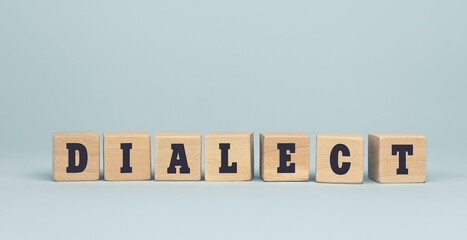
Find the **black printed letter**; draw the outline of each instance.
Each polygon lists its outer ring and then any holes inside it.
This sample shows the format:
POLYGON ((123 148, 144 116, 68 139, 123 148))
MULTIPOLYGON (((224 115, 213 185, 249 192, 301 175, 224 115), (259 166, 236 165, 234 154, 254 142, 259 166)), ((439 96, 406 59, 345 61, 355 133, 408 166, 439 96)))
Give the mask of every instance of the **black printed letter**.
POLYGON ((351 164, 350 162, 343 162, 341 168, 339 168, 338 160, 338 156, 339 152, 342 152, 342 156, 350 156, 350 152, 347 146, 346 146, 342 144, 338 144, 333 147, 333 148, 330 155, 330 163, 332 171, 337 174, 340 175, 346 174, 349 171, 351 164))
POLYGON ((87 165, 87 150, 85 146, 79 143, 68 143, 67 142, 66 147, 68 150, 68 161, 69 163, 67 169, 66 167, 66 172, 69 173, 76 173, 83 172, 85 169, 87 165), (80 165, 76 166, 75 155, 75 151, 79 151, 79 164, 80 165))
POLYGON ((279 143, 278 142, 277 147, 280 151, 280 155, 279 162, 280 160, 280 165, 277 169, 277 173, 295 173, 295 163, 290 163, 287 167, 287 162, 291 161, 291 157, 288 153, 287 155, 287 150, 291 151, 289 152, 291 153, 295 153, 295 143, 279 143))
POLYGON ((220 143, 219 145, 219 149, 221 149, 221 166, 219 169, 219 173, 237 173, 237 163, 233 161, 231 166, 228 166, 228 151, 230 148, 230 143, 220 143))
POLYGON ((399 152, 399 167, 397 170, 397 174, 408 174, 408 170, 406 167, 406 153, 408 153, 408 155, 413 155, 413 145, 392 145, 392 155, 397 155, 397 152, 399 152))
POLYGON ((132 149, 132 143, 121 143, 121 148, 123 151, 123 165, 121 168, 121 173, 132 173, 132 168, 130 165, 130 149, 132 149))
POLYGON ((171 144, 171 148, 173 151, 169 168, 167 169, 167 173, 171 174, 175 174, 176 170, 175 166, 181 166, 180 169, 180 173, 182 174, 184 173, 189 174, 190 172, 190 168, 188 167, 186 155, 184 147, 184 144, 171 144), (176 157, 179 156, 179 158, 176 157))

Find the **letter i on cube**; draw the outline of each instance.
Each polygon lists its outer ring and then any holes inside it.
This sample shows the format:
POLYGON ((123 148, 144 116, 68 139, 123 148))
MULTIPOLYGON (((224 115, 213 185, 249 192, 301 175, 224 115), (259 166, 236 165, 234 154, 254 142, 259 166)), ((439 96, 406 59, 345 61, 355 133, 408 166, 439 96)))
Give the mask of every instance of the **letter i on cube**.
POLYGON ((151 158, 150 135, 146 132, 106 132, 104 135, 104 180, 149 180, 151 177, 151 158))

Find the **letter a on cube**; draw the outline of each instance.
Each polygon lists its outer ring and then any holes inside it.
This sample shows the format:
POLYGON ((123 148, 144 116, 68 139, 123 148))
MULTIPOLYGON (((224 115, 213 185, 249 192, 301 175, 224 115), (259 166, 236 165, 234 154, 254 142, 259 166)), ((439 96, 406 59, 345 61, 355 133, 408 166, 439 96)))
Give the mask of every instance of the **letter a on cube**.
POLYGON ((158 132, 155 136, 155 180, 168 180, 197 181, 201 180, 201 132, 158 132))

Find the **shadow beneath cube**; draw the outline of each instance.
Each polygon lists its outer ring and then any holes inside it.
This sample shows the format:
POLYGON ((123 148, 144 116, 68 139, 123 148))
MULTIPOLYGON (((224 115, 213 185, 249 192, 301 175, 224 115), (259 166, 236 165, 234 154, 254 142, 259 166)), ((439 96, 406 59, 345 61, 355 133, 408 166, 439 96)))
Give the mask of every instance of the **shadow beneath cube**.
POLYGON ((54 181, 52 172, 48 171, 41 171, 39 172, 33 172, 27 175, 28 178, 33 180, 40 181, 54 181))

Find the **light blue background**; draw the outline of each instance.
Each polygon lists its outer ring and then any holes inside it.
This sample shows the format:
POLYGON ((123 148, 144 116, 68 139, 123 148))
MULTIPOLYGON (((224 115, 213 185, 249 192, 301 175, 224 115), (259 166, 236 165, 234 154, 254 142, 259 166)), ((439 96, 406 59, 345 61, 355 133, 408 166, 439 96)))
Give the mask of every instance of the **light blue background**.
POLYGON ((465 155, 467 111, 467 1, 252 1, 20 1, 0 0, 0 230, 0 239, 108 239, 187 239, 235 239, 255 237, 277 239, 377 238, 382 239, 406 238, 445 239, 464 235, 467 196, 466 159, 465 155), (339 132, 367 134, 371 132, 416 132, 428 137, 427 183, 382 185, 366 179, 363 185, 303 183, 265 183, 258 179, 242 183, 180 182, 115 182, 57 183, 52 181, 52 133, 58 131, 148 131, 152 136, 157 131, 255 131, 255 149, 258 150, 258 133, 265 131, 303 131, 311 136, 311 175, 314 175, 315 134, 319 132, 339 132))

